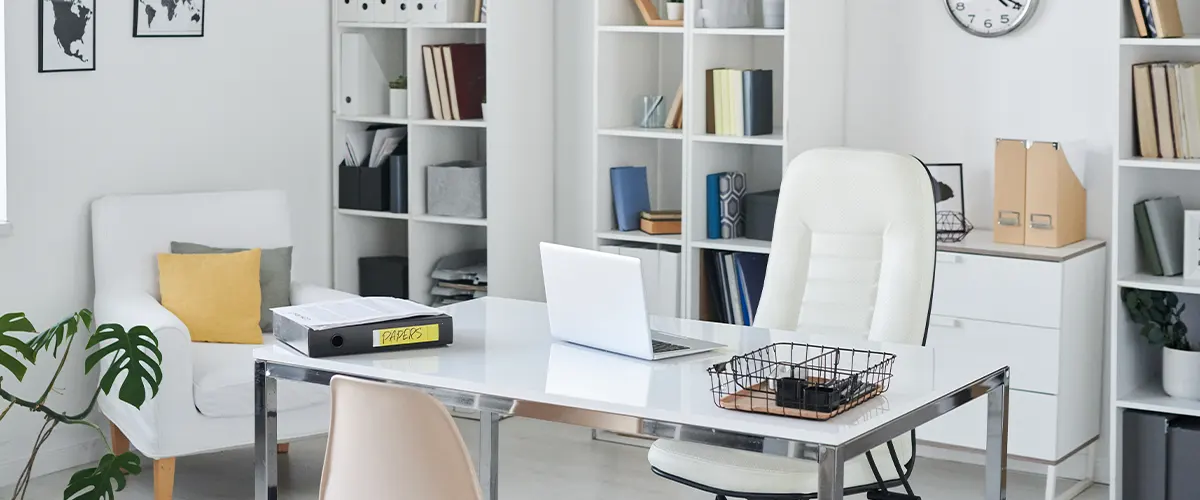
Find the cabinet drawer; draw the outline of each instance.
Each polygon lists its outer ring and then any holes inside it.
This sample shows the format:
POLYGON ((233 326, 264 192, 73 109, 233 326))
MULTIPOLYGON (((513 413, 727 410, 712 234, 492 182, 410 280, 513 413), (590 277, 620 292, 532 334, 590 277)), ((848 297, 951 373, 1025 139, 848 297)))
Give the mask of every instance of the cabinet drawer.
MULTIPOLYGON (((1053 396, 1015 391, 1010 391, 1009 433, 1008 450, 1010 455, 1049 461, 1059 460, 1056 448, 1057 398, 1053 396)), ((987 397, 983 396, 919 428, 917 432, 918 440, 939 444, 982 451, 986 448, 986 421, 987 397)))
POLYGON ((1008 365, 1011 369, 1011 382, 1014 389, 1053 394, 1058 393, 1059 330, 940 316, 930 316, 927 346, 934 348, 935 373, 956 373, 969 370, 974 366, 1008 365))
POLYGON ((1008 258, 938 252, 932 313, 939 315, 1052 328, 1060 327, 1062 265, 1057 263, 1008 258))

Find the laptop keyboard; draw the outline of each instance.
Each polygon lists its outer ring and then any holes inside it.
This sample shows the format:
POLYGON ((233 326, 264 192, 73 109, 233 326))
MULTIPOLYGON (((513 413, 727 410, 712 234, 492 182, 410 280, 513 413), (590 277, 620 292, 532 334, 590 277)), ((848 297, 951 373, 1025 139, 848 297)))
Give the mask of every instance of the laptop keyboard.
POLYGON ((680 345, 657 340, 652 340, 653 353, 663 353, 688 349, 687 346, 680 345))

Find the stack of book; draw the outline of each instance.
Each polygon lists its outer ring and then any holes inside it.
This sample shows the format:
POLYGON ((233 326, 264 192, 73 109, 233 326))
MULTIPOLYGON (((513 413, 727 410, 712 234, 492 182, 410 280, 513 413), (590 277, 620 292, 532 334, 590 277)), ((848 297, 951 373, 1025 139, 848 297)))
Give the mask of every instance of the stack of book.
POLYGON ((432 301, 431 306, 440 307, 487 296, 487 250, 472 250, 447 256, 438 260, 431 275, 434 285, 431 290, 432 301))
POLYGON ((744 70, 720 68, 706 70, 706 100, 707 104, 706 125, 706 132, 710 134, 734 136, 747 136, 768 135, 773 133, 773 70, 744 70))
POLYGON ((704 251, 704 262, 700 279, 703 297, 700 306, 701 317, 723 323, 749 326, 753 325, 755 315, 761 296, 767 268, 768 256, 764 254, 734 252, 704 251))
POLYGON ((1172 38, 1184 36, 1183 28, 1177 0, 1130 0, 1136 28, 1140 37, 1147 38, 1172 38))
POLYGON ((1184 212, 1180 197, 1175 196, 1145 200, 1134 205, 1135 222, 1146 263, 1151 274, 1162 276, 1176 276, 1183 273, 1183 246, 1184 212))
POLYGON ((446 45, 427 45, 422 47, 422 52, 431 114, 435 120, 466 120, 483 118, 483 104, 486 98, 486 44, 450 44, 446 45))
POLYGON ((1200 158, 1200 63, 1146 63, 1133 66, 1135 109, 1140 150, 1140 155, 1147 158, 1186 159, 1200 158))
POLYGON ((657 235, 681 234, 682 230, 682 212, 679 210, 661 210, 659 211, 645 211, 641 212, 640 228, 644 233, 657 235))

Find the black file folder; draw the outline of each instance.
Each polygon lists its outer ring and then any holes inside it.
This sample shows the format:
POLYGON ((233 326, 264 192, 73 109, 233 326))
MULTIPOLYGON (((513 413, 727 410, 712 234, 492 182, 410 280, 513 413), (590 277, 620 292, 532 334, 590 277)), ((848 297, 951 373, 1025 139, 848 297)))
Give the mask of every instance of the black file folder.
POLYGON ((274 314, 274 335, 283 343, 305 355, 315 358, 446 346, 453 343, 453 323, 451 315, 442 314, 317 330, 304 326, 278 314, 274 314))

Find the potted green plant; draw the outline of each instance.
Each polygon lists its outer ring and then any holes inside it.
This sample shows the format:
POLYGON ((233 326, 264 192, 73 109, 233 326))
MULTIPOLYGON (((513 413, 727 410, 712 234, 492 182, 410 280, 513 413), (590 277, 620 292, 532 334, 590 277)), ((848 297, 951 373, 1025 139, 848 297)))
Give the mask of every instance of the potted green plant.
POLYGON ((684 20, 684 0, 667 0, 667 14, 668 20, 675 21, 684 20))
POLYGON ((1186 307, 1174 293, 1127 288, 1122 290, 1121 297, 1131 320, 1140 325, 1140 332, 1152 345, 1162 345, 1163 389, 1169 396, 1200 401, 1200 352, 1194 351, 1187 337, 1187 327, 1179 317, 1186 307))
POLYGON ((389 82, 390 94, 390 116, 398 118, 407 118, 408 114, 408 82, 406 76, 402 75, 389 82))
POLYGON ((38 334, 24 313, 10 313, 0 316, 0 425, 11 410, 38 413, 45 422, 34 440, 27 462, 15 485, 12 499, 23 499, 32 478, 33 465, 40 449, 59 425, 84 426, 94 430, 105 444, 107 451, 94 467, 81 470, 71 476, 63 492, 63 500, 98 500, 114 498, 115 492, 124 489, 127 475, 138 475, 141 470, 140 458, 129 450, 116 455, 101 428, 87 419, 102 392, 109 395, 115 387, 120 400, 138 409, 156 395, 162 382, 161 357, 156 336, 145 325, 128 329, 116 324, 103 324, 93 329, 93 314, 85 308, 38 334), (71 354, 75 338, 81 332, 86 338, 86 355, 83 359, 85 374, 100 368, 99 382, 86 407, 74 412, 56 410, 48 406, 47 400, 71 354), (12 380, 22 381, 29 367, 35 363, 39 354, 51 353, 57 361, 57 370, 39 397, 27 399, 10 392, 12 380), (111 363, 102 362, 111 357, 111 363))

